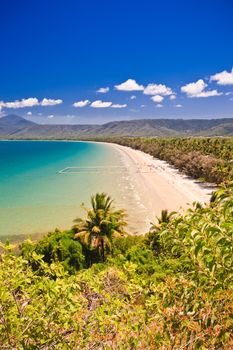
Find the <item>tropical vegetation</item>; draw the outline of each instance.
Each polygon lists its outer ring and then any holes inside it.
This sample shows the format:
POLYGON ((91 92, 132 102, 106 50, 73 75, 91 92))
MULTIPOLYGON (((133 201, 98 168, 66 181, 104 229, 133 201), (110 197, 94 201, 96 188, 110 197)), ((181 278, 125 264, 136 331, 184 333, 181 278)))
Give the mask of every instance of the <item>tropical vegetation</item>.
POLYGON ((114 209, 111 199, 106 194, 98 194, 92 198, 92 208, 87 210, 87 218, 76 220, 74 227, 69 231, 61 232, 57 229, 38 241, 25 241, 17 251, 9 243, 2 246, 0 265, 0 349, 142 349, 233 349, 232 331, 233 327, 233 247, 232 243, 233 225, 233 183, 222 186, 213 196, 209 205, 197 203, 183 214, 163 212, 152 225, 149 233, 145 236, 131 236, 125 234, 124 213, 114 209))
POLYGON ((72 227, 75 233, 75 238, 79 239, 83 245, 87 252, 89 252, 89 258, 88 265, 92 263, 91 255, 90 253, 94 251, 95 255, 98 260, 101 259, 103 263, 105 260, 105 252, 106 250, 109 254, 112 250, 112 241, 113 237, 120 236, 124 234, 124 226, 126 226, 126 222, 123 220, 126 215, 123 210, 112 210, 112 202, 111 198, 104 193, 98 193, 91 198, 92 208, 91 210, 86 209, 87 215, 87 219, 78 218, 73 222, 77 223, 72 227))

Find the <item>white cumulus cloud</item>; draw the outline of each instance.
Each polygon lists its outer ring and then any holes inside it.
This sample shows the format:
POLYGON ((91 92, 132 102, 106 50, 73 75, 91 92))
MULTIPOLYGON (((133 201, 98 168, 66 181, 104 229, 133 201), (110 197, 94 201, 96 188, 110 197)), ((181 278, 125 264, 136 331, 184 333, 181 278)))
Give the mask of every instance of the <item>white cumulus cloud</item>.
POLYGON ((213 75, 210 77, 210 81, 216 81, 218 85, 233 85, 233 67, 232 70, 229 72, 228 72, 225 70, 219 73, 217 73, 213 75))
POLYGON ((222 93, 217 91, 218 90, 207 90, 209 91, 204 91, 197 96, 195 97, 204 97, 202 98, 211 97, 218 96, 222 95, 222 93))
POLYGON ((132 100, 136 99, 136 97, 137 96, 133 95, 129 98, 132 100))
POLYGON ((148 84, 145 88, 143 92, 144 94, 149 95, 157 95, 168 96, 173 94, 172 89, 163 84, 157 84, 151 83, 153 84, 148 84))
POLYGON ((162 108, 164 106, 161 104, 157 104, 156 107, 158 108, 162 108))
POLYGON ((49 106, 58 105, 63 103, 63 100, 59 99, 51 99, 45 98, 41 101, 40 105, 43 106, 49 106))
POLYGON ((0 106, 2 107, 15 109, 20 108, 29 107, 38 106, 39 104, 39 102, 37 98, 26 98, 28 99, 17 100, 10 102, 6 102, 0 101, 0 106))
POLYGON ((176 99, 176 95, 174 94, 173 94, 169 96, 170 101, 171 100, 175 100, 176 99))
POLYGON ((32 114, 32 112, 30 111, 26 113, 28 114, 26 115, 31 116, 32 114))
POLYGON ((111 106, 112 104, 112 102, 104 102, 100 100, 95 100, 97 101, 92 102, 90 106, 94 108, 107 108, 111 106))
POLYGON ((77 108, 81 108, 86 106, 91 103, 90 102, 89 100, 82 100, 80 101, 75 102, 74 101, 73 106, 77 108))
POLYGON ((154 95, 156 96, 152 96, 151 99, 152 100, 157 103, 159 103, 163 101, 164 99, 164 97, 159 95, 154 95))
POLYGON ((104 93, 102 94, 109 92, 110 88, 109 90, 109 87, 104 87, 100 88, 96 91, 99 93, 104 93))
POLYGON ((118 85, 115 85, 115 87, 117 90, 124 91, 142 91, 144 90, 144 86, 143 85, 139 85, 136 81, 137 80, 132 79, 128 79, 128 80, 118 85))
POLYGON ((46 118, 50 119, 54 118, 54 115, 50 115, 46 118))
POLYGON ((0 101, 0 106, 6 108, 10 108, 15 109, 28 107, 41 106, 50 106, 60 104, 63 102, 61 99, 56 99, 58 100, 44 98, 40 103, 37 98, 33 97, 24 99, 20 100, 16 100, 11 102, 6 102, 0 101))
POLYGON ((198 81, 191 83, 185 85, 181 87, 181 91, 185 93, 186 93, 187 97, 192 98, 204 98, 213 96, 217 96, 222 95, 222 93, 217 91, 218 90, 205 90, 205 89, 208 85, 201 79, 198 80, 198 81))
POLYGON ((113 104, 112 103, 111 108, 126 108, 127 106, 127 104, 113 104))
POLYGON ((175 107, 177 108, 181 108, 184 107, 180 104, 176 104, 175 107))

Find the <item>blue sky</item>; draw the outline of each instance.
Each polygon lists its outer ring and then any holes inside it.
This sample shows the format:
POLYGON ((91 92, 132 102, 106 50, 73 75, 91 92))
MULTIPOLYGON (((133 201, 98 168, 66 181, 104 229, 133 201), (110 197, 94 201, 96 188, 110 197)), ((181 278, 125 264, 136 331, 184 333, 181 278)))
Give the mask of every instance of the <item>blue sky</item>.
POLYGON ((30 0, 0 2, 0 40, 1 44, 0 65, 0 115, 14 113, 41 123, 99 123, 115 120, 147 118, 206 118, 233 117, 233 27, 232 23, 233 7, 232 0, 176 0, 170 1, 140 0, 82 0, 46 0, 34 1, 30 0), (104 90, 97 91, 102 88, 109 88, 104 90))

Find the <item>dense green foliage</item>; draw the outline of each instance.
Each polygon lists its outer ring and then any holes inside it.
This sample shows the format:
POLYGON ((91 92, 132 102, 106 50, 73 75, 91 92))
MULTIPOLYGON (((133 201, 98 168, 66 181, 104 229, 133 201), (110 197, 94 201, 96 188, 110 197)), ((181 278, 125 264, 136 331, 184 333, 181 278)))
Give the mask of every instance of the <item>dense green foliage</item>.
POLYGON ((174 166, 184 173, 195 178, 200 178, 203 180, 219 184, 219 183, 233 180, 233 138, 150 138, 111 138, 104 141, 114 142, 126 146, 141 150, 155 157, 166 161, 174 166))
POLYGON ((184 214, 171 214, 164 212, 145 237, 112 237, 112 248, 110 253, 106 247, 106 262, 95 263, 87 269, 82 267, 87 249, 76 240, 74 231, 64 232, 55 231, 36 243, 28 242, 22 245, 21 256, 13 254, 10 246, 3 246, 0 263, 0 349, 120 349, 124 350, 137 349, 171 349, 233 349, 233 340, 231 336, 233 328, 233 247, 232 243, 233 225, 233 186, 229 184, 216 193, 208 207, 197 203, 184 214), (74 266, 73 253, 79 263, 74 266))
POLYGON ((38 255, 43 256, 43 261, 49 264, 55 262, 61 262, 64 269, 70 273, 74 273, 78 270, 86 266, 85 263, 85 257, 83 253, 83 248, 81 244, 75 239, 73 231, 68 231, 60 232, 59 230, 55 230, 55 232, 51 232, 40 240, 34 242, 30 240, 25 241, 21 246, 21 252, 24 258, 27 259, 34 270, 38 270, 38 262, 34 258, 33 251, 38 255))
POLYGON ((62 267, 53 263, 50 265, 45 264, 40 256, 33 252, 32 256, 38 267, 40 273, 35 273, 32 269, 27 260, 10 253, 1 255, 0 272, 0 349, 18 350, 25 349, 70 349, 74 344, 75 337, 70 338, 70 334, 78 330, 78 324, 75 319, 77 311, 81 308, 81 303, 76 297, 76 292, 78 287, 76 281, 64 273, 62 267))
MULTIPOLYGON (((95 256, 102 260, 104 263, 105 259, 105 251, 110 252, 112 251, 112 241, 113 237, 119 236, 123 235, 124 231, 124 225, 125 227, 127 222, 123 221, 125 214, 123 210, 114 210, 111 198, 104 193, 98 193, 91 198, 92 208, 91 210, 86 209, 87 215, 87 219, 77 218, 75 221, 76 225, 72 228, 76 232, 75 237, 80 240, 87 252, 96 252, 95 256)), ((89 255, 89 261, 87 262, 88 266, 92 263, 92 258, 91 254, 86 254, 87 256, 89 255)))

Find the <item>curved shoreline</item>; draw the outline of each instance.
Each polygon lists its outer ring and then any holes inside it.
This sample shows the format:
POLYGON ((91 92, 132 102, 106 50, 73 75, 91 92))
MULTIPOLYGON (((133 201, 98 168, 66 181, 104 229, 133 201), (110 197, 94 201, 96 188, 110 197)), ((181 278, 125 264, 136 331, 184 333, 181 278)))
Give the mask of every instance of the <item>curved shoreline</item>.
MULTIPOLYGON (((99 143, 115 149, 120 155, 125 169, 121 175, 123 180, 118 193, 120 197, 117 199, 114 194, 113 198, 116 198, 117 206, 121 208, 125 208, 129 215, 129 232, 132 234, 145 234, 151 226, 151 222, 156 222, 156 216, 160 216, 161 210, 166 209, 169 211, 181 211, 191 206, 194 201, 198 201, 203 203, 208 201, 215 185, 198 182, 182 174, 167 163, 141 151, 114 143, 96 141, 78 140, 61 140, 65 142, 78 142, 99 143), (131 200, 124 200, 128 196, 131 200)), ((47 140, 50 141, 61 141, 59 140, 47 140)))
POLYGON ((125 164, 129 166, 130 181, 132 181, 135 192, 138 196, 141 203, 146 209, 148 216, 145 220, 145 228, 142 233, 146 232, 150 226, 150 223, 155 221, 155 217, 160 216, 161 210, 166 209, 169 211, 177 211, 181 212, 186 209, 192 206, 192 202, 199 202, 204 203, 208 202, 212 193, 216 186, 212 184, 199 182, 199 181, 192 179, 181 173, 176 169, 164 161, 154 158, 150 155, 138 150, 112 143, 104 143, 120 151, 125 164))

